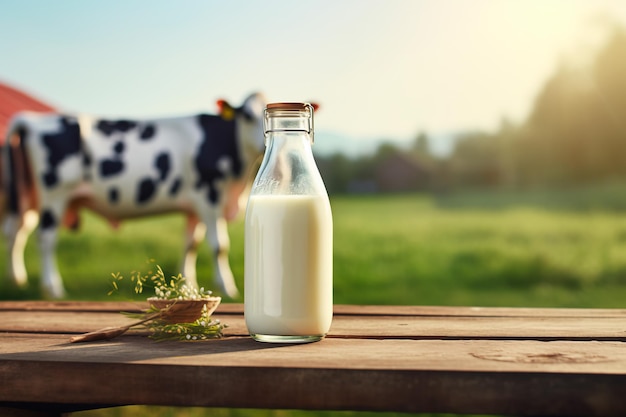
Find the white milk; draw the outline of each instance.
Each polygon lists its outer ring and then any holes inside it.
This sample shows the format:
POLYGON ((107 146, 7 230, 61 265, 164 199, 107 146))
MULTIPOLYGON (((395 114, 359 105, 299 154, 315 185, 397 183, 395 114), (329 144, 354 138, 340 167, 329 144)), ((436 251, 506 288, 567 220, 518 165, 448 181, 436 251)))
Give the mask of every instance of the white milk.
POLYGON ((263 335, 274 336, 324 336, 331 326, 333 305, 332 292, 332 243, 332 215, 327 196, 285 195, 258 195, 250 197, 246 213, 245 244, 245 318, 249 333, 261 340, 263 335))

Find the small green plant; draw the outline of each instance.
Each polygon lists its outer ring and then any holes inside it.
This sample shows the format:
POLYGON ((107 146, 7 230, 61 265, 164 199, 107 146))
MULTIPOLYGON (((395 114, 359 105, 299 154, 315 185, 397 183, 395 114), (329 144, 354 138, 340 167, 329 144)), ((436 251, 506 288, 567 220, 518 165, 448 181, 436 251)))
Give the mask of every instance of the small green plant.
MULTIPOLYGON (((118 329, 121 333, 109 333, 114 337, 135 326, 142 326, 151 331, 150 337, 156 340, 183 340, 192 341, 223 337, 223 330, 226 326, 218 320, 211 318, 211 312, 204 303, 199 318, 190 322, 172 322, 177 305, 183 301, 208 299, 213 292, 202 288, 198 289, 188 285, 184 276, 180 273, 167 279, 160 265, 155 265, 155 270, 150 270, 146 272, 135 270, 130 273, 130 281, 134 286, 135 293, 142 294, 145 288, 153 288, 154 296, 148 297, 148 300, 172 300, 164 307, 160 308, 151 303, 150 308, 140 313, 121 312, 125 315, 138 320, 134 325, 126 326, 124 331, 118 329)), ((125 278, 118 272, 111 274, 111 282, 112 288, 108 294, 110 295, 119 290, 125 278)), ((151 259, 149 263, 155 263, 151 259)))
POLYGON ((149 337, 155 340, 161 341, 170 340, 195 341, 219 338, 223 337, 223 329, 227 326, 216 319, 212 319, 210 314, 205 306, 199 319, 189 323, 171 323, 166 320, 162 319, 164 311, 153 306, 145 312, 137 314, 122 313, 130 317, 141 319, 154 315, 158 317, 142 324, 151 332, 149 337))
MULTIPOLYGON (((155 265, 156 271, 150 270, 146 272, 135 270, 130 273, 130 280, 134 285, 134 289, 135 293, 139 294, 143 293, 144 287, 153 288, 154 292, 154 298, 164 300, 192 300, 205 298, 210 296, 212 292, 203 288, 200 289, 187 285, 185 277, 180 273, 176 276, 167 279, 162 269, 159 265, 155 265)), ((111 282, 112 288, 108 293, 109 296, 119 290, 120 284, 124 278, 119 272, 110 274, 112 278, 111 282)), ((155 261, 151 260, 148 262, 152 263, 155 261)))

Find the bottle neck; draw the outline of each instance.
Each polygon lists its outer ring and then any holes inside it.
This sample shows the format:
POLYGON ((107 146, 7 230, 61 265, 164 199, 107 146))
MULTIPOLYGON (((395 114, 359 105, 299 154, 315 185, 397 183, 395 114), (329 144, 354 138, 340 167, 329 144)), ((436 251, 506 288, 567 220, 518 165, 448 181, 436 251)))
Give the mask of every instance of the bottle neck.
POLYGON ((265 110, 265 118, 264 123, 266 137, 272 134, 287 132, 305 133, 309 136, 311 144, 313 141, 313 133, 314 129, 313 122, 313 107, 309 104, 302 104, 298 109, 280 107, 276 108, 269 108, 265 110))
POLYGON ((265 141, 266 145, 266 152, 288 152, 286 153, 297 152, 304 154, 302 155, 312 154, 312 139, 310 135, 303 131, 294 131, 291 130, 287 131, 274 131, 267 133, 265 141))
POLYGON ((268 105, 265 111, 264 125, 266 149, 264 157, 252 188, 252 194, 317 195, 326 195, 325 187, 314 159, 311 145, 313 141, 313 106, 305 103, 280 103, 275 105, 268 105))

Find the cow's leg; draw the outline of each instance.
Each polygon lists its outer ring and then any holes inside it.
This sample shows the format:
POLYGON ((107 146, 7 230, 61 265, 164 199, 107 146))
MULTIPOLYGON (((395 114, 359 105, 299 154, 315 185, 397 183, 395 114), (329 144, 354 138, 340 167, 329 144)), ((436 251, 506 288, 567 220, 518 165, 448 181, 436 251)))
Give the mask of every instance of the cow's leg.
POLYGON ((201 218, 206 226, 206 236, 208 244, 213 249, 215 272, 215 282, 224 295, 232 299, 239 298, 239 293, 229 263, 228 257, 230 245, 226 220, 222 216, 218 216, 216 209, 212 209, 201 218))
POLYGON ((56 248, 60 223, 62 219, 62 214, 63 210, 58 207, 51 209, 42 211, 39 235, 39 244, 41 256, 41 288, 44 296, 51 298, 63 298, 65 295, 65 291, 61 276, 58 269, 56 258, 56 248))
POLYGON ((197 253, 199 245, 203 240, 206 234, 206 229, 204 224, 198 221, 198 219, 194 216, 188 216, 187 221, 187 226, 185 232, 185 243, 183 261, 183 275, 185 276, 187 284, 193 287, 197 288, 198 286, 196 269, 197 263, 197 253))
POLYGON ((7 241, 8 257, 8 276, 12 283, 23 288, 27 283, 27 273, 24 260, 24 250, 29 236, 36 226, 38 219, 37 214, 33 211, 28 211, 21 217, 14 214, 7 215, 4 222, 3 229, 7 241))

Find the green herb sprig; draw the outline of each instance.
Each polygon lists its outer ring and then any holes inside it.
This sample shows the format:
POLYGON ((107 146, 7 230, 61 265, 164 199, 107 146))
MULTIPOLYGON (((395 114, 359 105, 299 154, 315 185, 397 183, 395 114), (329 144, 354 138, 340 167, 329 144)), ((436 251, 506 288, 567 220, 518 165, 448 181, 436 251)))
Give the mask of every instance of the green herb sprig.
MULTIPOLYGON (((187 285, 185 277, 180 273, 176 276, 167 279, 162 269, 159 265, 155 265, 156 271, 151 270, 144 272, 135 270, 130 273, 130 280, 134 285, 134 290, 136 294, 141 294, 146 287, 154 289, 154 298, 166 300, 174 299, 185 300, 192 300, 205 298, 211 295, 212 291, 201 288, 197 288, 187 285)), ((119 272, 111 274, 111 284, 112 288, 108 293, 109 296, 119 290, 121 281, 125 278, 119 272)))
MULTIPOLYGON (((223 331, 227 326, 216 319, 212 319, 205 306, 200 318, 190 323, 169 323, 168 321, 158 318, 154 320, 146 322, 142 325, 150 330, 151 334, 149 337, 158 341, 174 340, 191 341, 195 341, 219 338, 223 337, 223 331)), ((144 313, 133 317, 141 319, 141 316, 148 316, 159 311, 156 307, 152 307, 144 313)))
MULTIPOLYGON (((138 320, 137 326, 142 326, 150 330, 152 339, 159 340, 179 340, 192 341, 219 338, 223 336, 223 330, 228 326, 213 318, 205 306, 202 311, 201 316, 195 321, 188 323, 171 323, 164 319, 167 315, 169 307, 160 309, 152 305, 148 309, 140 313, 121 313, 127 316, 138 320)), ((135 293, 139 294, 143 293, 144 288, 154 288, 154 298, 161 300, 172 300, 176 302, 186 300, 195 300, 208 298, 213 292, 202 288, 198 289, 187 285, 185 277, 180 273, 167 279, 160 265, 155 265, 155 269, 147 272, 135 271, 130 272, 130 280, 133 284, 135 293)), ((119 273, 111 273, 111 282, 112 288, 108 294, 110 295, 119 290, 124 277, 119 273)))

